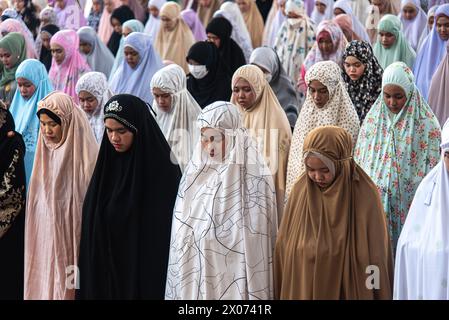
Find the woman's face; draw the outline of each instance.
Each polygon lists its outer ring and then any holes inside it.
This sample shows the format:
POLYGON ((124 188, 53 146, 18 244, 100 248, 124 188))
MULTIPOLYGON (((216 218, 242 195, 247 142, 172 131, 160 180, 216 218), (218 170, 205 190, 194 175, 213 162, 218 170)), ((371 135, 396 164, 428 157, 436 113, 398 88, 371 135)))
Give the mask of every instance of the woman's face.
POLYGON ((449 150, 445 150, 444 153, 444 164, 447 171, 449 174, 449 150))
POLYGON ((19 89, 21 96, 26 100, 27 100, 32 97, 36 89, 33 83, 27 79, 19 77, 18 79, 17 77, 17 85, 19 89))
POLYGON ((224 134, 220 131, 214 128, 201 128, 201 147, 204 153, 205 153, 213 160, 217 162, 222 162, 225 157, 225 138, 224 134))
POLYGON ((15 6, 17 11, 20 11, 24 9, 25 7, 25 1, 23 0, 18 0, 17 2, 16 0, 15 6))
POLYGON ((342 9, 338 8, 335 8, 334 11, 334 16, 339 16, 337 15, 345 14, 345 13, 342 9))
POLYGON ((328 56, 334 52, 334 46, 331 37, 327 32, 323 32, 321 37, 318 41, 318 45, 319 49, 324 56, 328 56))
POLYGON ((79 48, 81 53, 85 54, 86 55, 90 54, 92 50, 92 46, 89 43, 83 42, 80 41, 79 48))
POLYGON ((309 93, 312 97, 313 101, 318 108, 320 108, 324 107, 329 100, 330 96, 327 87, 317 80, 313 80, 309 83, 308 87, 309 89, 308 95, 309 93))
POLYGON ((90 93, 84 90, 80 91, 78 95, 80 107, 87 113, 93 113, 96 109, 97 108, 99 103, 96 97, 90 93))
POLYGON ((55 5, 61 9, 64 9, 66 5, 65 2, 65 0, 55 0, 55 5))
POLYGON ((326 188, 331 185, 334 179, 333 175, 329 169, 318 157, 312 156, 308 156, 305 161, 306 169, 307 174, 309 178, 321 188, 326 188))
POLYGON ((430 31, 433 27, 434 22, 435 18, 434 16, 429 16, 428 19, 428 27, 430 31))
POLYGON ((113 28, 114 32, 121 34, 122 34, 122 26, 121 22, 117 19, 115 18, 111 18, 111 24, 113 28))
POLYGON ((364 73, 366 67, 360 60, 355 57, 351 56, 347 56, 344 62, 344 65, 345 73, 349 76, 352 81, 357 81, 364 73))
POLYGON ((436 21, 436 25, 437 31, 440 37, 443 41, 447 41, 449 38, 449 17, 445 16, 439 16, 436 21))
POLYGON ((233 88, 233 93, 232 93, 234 97, 237 101, 240 106, 245 109, 250 109, 248 108, 252 107, 256 100, 256 95, 248 81, 242 78, 240 78, 235 84, 233 88))
POLYGON ((383 98, 385 103, 390 111, 395 114, 398 114, 402 109, 405 105, 407 101, 407 97, 405 92, 404 89, 397 85, 392 84, 388 84, 383 87, 383 98))
POLYGON ((129 34, 133 32, 133 30, 128 27, 123 27, 122 30, 122 35, 126 38, 129 34))
POLYGON ((220 48, 221 44, 221 39, 216 35, 212 33, 208 32, 207 35, 207 40, 212 43, 218 48, 220 48))
POLYGON ((112 13, 112 12, 114 9, 114 2, 111 0, 104 0, 104 5, 108 13, 112 13))
POLYGON ((122 153, 128 151, 131 147, 133 143, 134 136, 133 132, 132 132, 119 122, 116 120, 108 117, 105 121, 105 127, 108 138, 111 144, 114 148, 116 152, 122 153))
POLYGON ((57 44, 51 44, 51 52, 52 56, 55 60, 55 61, 58 65, 62 64, 65 58, 65 51, 63 47, 57 44))
POLYGON ((410 21, 415 19, 418 13, 415 7, 416 6, 410 5, 406 5, 403 9, 403 15, 405 19, 410 21))
POLYGON ((171 94, 166 92, 165 92, 159 88, 153 88, 152 90, 153 96, 157 103, 159 108, 160 109, 164 112, 170 112, 171 108, 172 100, 171 94))
POLYGON ((101 9, 101 4, 99 0, 93 0, 92 3, 92 9, 97 13, 101 13, 102 7, 101 9))
POLYGON ((389 32, 381 31, 379 31, 379 39, 382 46, 386 49, 388 49, 392 47, 396 41, 396 39, 395 35, 389 32))
POLYGON ((140 58, 139 53, 130 47, 125 47, 124 49, 124 53, 126 61, 131 68, 134 69, 135 69, 139 62, 140 58))
POLYGON ((43 47, 44 47, 48 50, 50 50, 50 45, 51 35, 49 33, 45 32, 42 32, 40 33, 43 47))
POLYGON ((245 0, 236 0, 236 2, 241 12, 244 13, 248 12, 250 8, 250 4, 249 1, 245 0))
POLYGON ((161 16, 161 24, 163 28, 167 31, 172 31, 175 29, 177 20, 175 19, 171 19, 166 16, 161 16))
POLYGON ((62 127, 46 114, 42 113, 41 113, 39 118, 40 122, 40 126, 41 132, 47 140, 55 144, 57 144, 61 141, 62 137, 62 127))
POLYGON ((3 65, 4 65, 6 69, 10 69, 14 67, 18 60, 16 56, 12 54, 7 50, 3 48, 0 48, 0 60, 3 65))
POLYGON ((148 9, 149 12, 153 17, 157 18, 159 15, 159 9, 155 6, 151 5, 148 9))
POLYGON ((382 14, 385 12, 386 8, 386 2, 383 0, 373 0, 371 1, 372 5, 373 5, 377 6, 379 10, 379 13, 382 14))

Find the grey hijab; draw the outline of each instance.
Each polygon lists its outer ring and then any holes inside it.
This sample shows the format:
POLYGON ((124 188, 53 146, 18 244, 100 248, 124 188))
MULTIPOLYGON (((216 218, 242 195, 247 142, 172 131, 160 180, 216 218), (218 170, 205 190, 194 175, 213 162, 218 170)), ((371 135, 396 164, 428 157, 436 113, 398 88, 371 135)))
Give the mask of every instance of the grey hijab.
POLYGON ((286 114, 291 127, 294 128, 299 112, 299 101, 297 93, 291 81, 285 72, 280 62, 278 55, 272 48, 264 46, 254 49, 250 57, 250 64, 253 64, 263 68, 270 72, 272 77, 269 83, 279 102, 286 114))

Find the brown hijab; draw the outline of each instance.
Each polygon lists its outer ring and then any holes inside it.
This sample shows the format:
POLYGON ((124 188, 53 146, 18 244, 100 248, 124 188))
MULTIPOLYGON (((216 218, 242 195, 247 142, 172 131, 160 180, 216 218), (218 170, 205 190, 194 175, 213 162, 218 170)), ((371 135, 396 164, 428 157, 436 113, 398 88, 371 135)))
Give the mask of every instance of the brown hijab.
POLYGON ((317 153, 333 164, 335 175, 333 183, 325 189, 321 189, 310 179, 306 173, 301 176, 294 186, 286 207, 279 231, 275 251, 274 269, 275 273, 275 297, 282 299, 391 299, 392 295, 393 267, 391 250, 385 216, 375 184, 354 161, 351 156, 352 146, 351 135, 341 128, 332 126, 315 128, 308 135, 304 143, 304 153, 317 153), (368 289, 367 285, 374 284, 375 289, 368 289), (378 271, 373 272, 370 266, 376 266, 378 271), (371 279, 379 279, 377 283, 371 279))

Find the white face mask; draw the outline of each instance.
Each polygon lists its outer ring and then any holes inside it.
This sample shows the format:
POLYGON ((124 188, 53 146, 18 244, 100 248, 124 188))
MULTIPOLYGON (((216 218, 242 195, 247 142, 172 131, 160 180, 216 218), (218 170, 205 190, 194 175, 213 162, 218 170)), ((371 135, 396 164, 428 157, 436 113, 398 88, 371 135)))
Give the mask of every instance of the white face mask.
POLYGON ((197 79, 201 79, 205 77, 208 73, 208 71, 205 65, 193 65, 189 64, 188 66, 190 74, 195 78, 197 79))
POLYGON ((268 83, 270 83, 270 82, 272 79, 272 74, 270 73, 265 73, 264 75, 268 83))

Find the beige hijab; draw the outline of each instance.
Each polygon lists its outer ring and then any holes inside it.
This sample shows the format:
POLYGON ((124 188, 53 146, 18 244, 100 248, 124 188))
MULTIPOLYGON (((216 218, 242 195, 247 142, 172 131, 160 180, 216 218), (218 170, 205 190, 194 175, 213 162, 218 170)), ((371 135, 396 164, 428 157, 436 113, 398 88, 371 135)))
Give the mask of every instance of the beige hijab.
POLYGON ((166 30, 161 23, 154 45, 162 60, 169 60, 181 66, 186 74, 189 73, 186 57, 189 49, 195 43, 195 39, 190 29, 181 16, 181 8, 176 2, 167 2, 162 7, 160 13, 161 18, 165 16, 171 20, 176 20, 176 25, 173 31, 166 30))
POLYGON ((352 157, 353 144, 350 134, 342 128, 330 126, 317 128, 310 132, 304 143, 304 152, 318 154, 318 158, 325 157, 335 170, 334 180, 330 186, 322 189, 304 173, 296 183, 284 211, 284 216, 277 237, 274 260, 275 298, 286 299, 391 299, 393 279, 393 260, 386 220, 379 194, 376 186, 365 172, 355 162, 352 157))
POLYGON ((245 0, 245 3, 249 4, 249 8, 247 12, 242 12, 243 17, 251 38, 253 48, 261 47, 262 43, 262 40, 264 32, 264 22, 261 14, 256 4, 255 0, 245 0))
POLYGON ((360 127, 358 115, 347 92, 345 85, 341 76, 341 69, 334 61, 323 61, 317 63, 310 68, 306 75, 306 82, 308 86, 312 80, 317 80, 328 88, 329 94, 329 100, 325 106, 318 108, 315 104, 310 94, 307 94, 306 100, 301 110, 297 120, 293 135, 293 139, 290 151, 287 174, 286 193, 288 197, 295 182, 301 175, 305 171, 303 157, 303 145, 305 138, 310 131, 317 127, 329 125, 339 126, 347 130, 355 143, 360 127))
POLYGON ((286 115, 270 86, 266 80, 262 71, 257 67, 253 65, 245 65, 236 70, 233 76, 232 83, 232 88, 236 84, 238 80, 243 79, 249 83, 256 96, 256 101, 251 108, 245 109, 239 105, 237 100, 233 95, 231 102, 238 106, 243 116, 244 125, 256 139, 274 178, 277 199, 278 211, 278 220, 280 221, 284 204, 287 163, 291 140, 291 129, 286 115))
POLYGON ((197 14, 203 26, 206 27, 212 18, 214 13, 219 10, 221 5, 223 1, 221 0, 211 0, 210 6, 208 7, 203 6, 200 2, 198 3, 197 14))
POLYGON ((65 300, 74 299, 75 267, 77 263, 81 224, 82 206, 89 182, 95 166, 98 150, 98 146, 88 120, 83 110, 76 105, 71 97, 59 91, 50 94, 38 103, 38 110, 45 108, 57 115, 61 120, 61 125, 63 133, 61 141, 57 144, 52 143, 45 138, 40 130, 32 175, 30 180, 26 210, 24 299, 43 300, 65 300))

